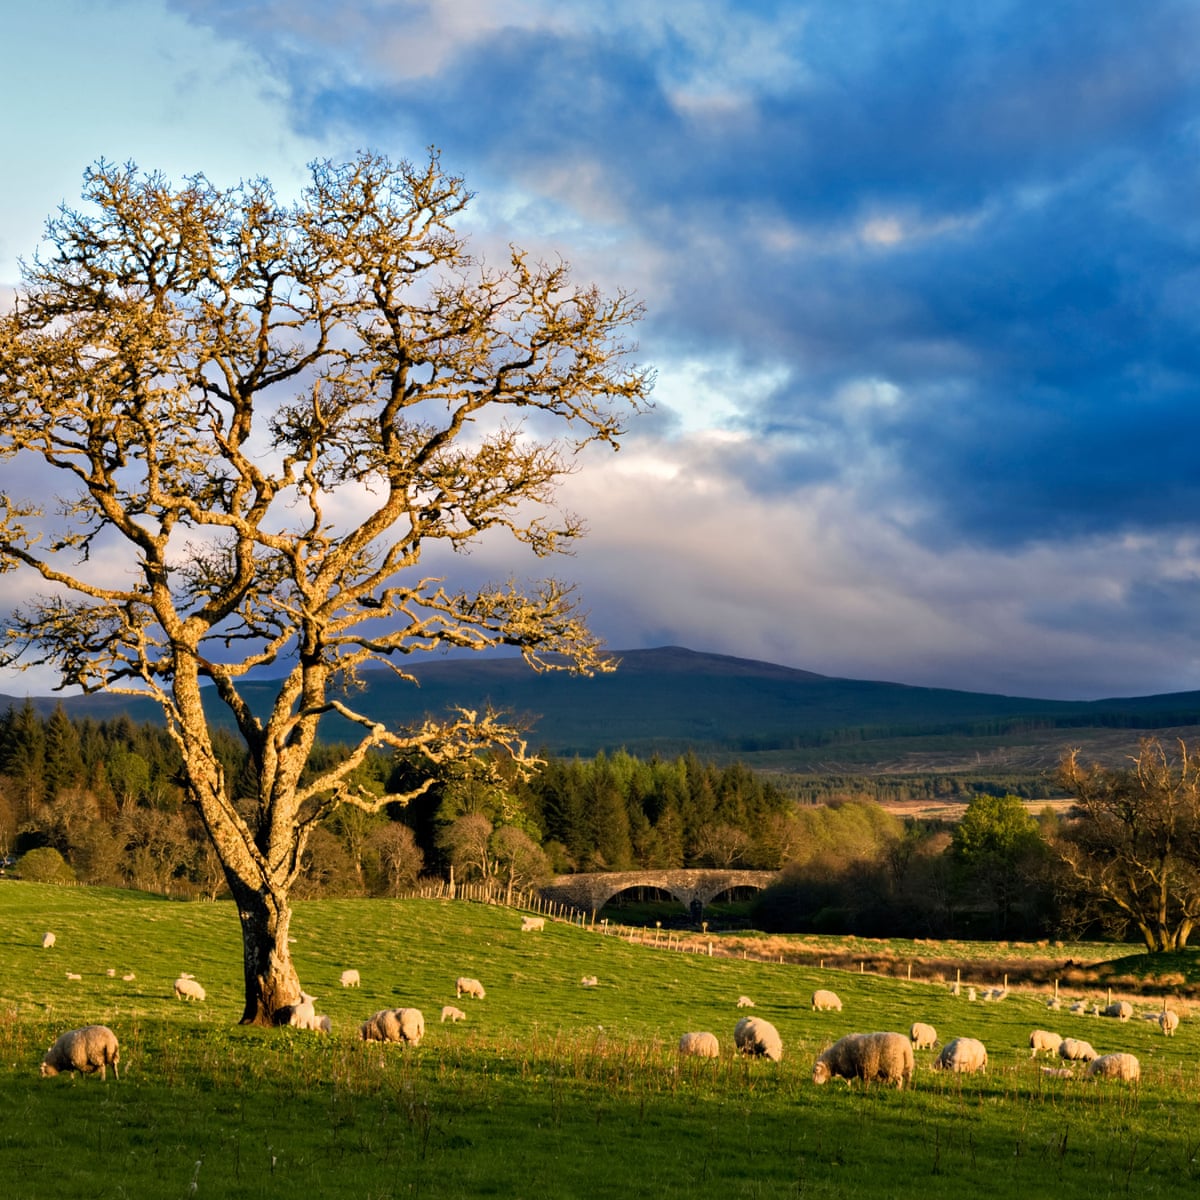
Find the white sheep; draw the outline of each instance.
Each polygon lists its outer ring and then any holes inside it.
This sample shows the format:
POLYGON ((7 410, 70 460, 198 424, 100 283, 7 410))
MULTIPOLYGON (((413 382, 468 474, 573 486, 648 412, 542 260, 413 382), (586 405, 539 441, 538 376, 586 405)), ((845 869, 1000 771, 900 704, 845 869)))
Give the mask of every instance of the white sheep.
POLYGON ((126 982, 131 982, 135 981, 136 977, 135 973, 131 971, 126 973, 122 976, 122 980, 126 982))
POLYGON ((466 1014, 460 1009, 452 1005, 445 1005, 441 1010, 441 1022, 443 1023, 448 1020, 454 1023, 466 1019, 466 1014))
POLYGON ((751 1008, 755 1007, 754 1001, 746 995, 740 995, 737 1000, 736 1007, 741 1008, 751 1008))
POLYGON ((176 998, 189 1001, 193 1000, 202 1001, 206 1000, 206 992, 202 985, 192 976, 186 973, 182 973, 174 982, 174 993, 176 998))
POLYGON ((43 949, 52 948, 56 942, 56 935, 52 932, 48 931, 43 934, 41 945, 43 949))
POLYGON ((1037 1029, 1031 1032, 1029 1040, 1031 1051, 1031 1058, 1035 1058, 1043 1050, 1049 1052, 1052 1056, 1057 1054, 1063 1038, 1055 1032, 1037 1029))
POLYGON ((482 984, 476 979, 465 977, 458 977, 456 981, 456 996, 460 998, 464 995, 479 999, 485 998, 485 991, 482 984))
POLYGON ((281 1023, 291 1027, 311 1030, 317 1027, 317 1015, 315 1011, 315 997, 301 990, 300 998, 296 1003, 281 1010, 276 1019, 281 1023))
POLYGON ((842 1003, 840 999, 834 992, 824 989, 818 989, 812 994, 811 1006, 814 1011, 842 1011, 842 1003))
POLYGON ((715 1035, 710 1032, 689 1032, 682 1035, 678 1044, 678 1050, 680 1054, 706 1058, 719 1058, 719 1042, 715 1035))
POLYGON ((78 973, 69 971, 65 972, 67 981, 82 981, 82 975, 78 973))
POLYGON ((1071 1004, 1068 1011, 1074 1014, 1082 1015, 1088 1013, 1088 1003, 1084 1000, 1078 1000, 1071 1004))
POLYGON ((1060 1058, 1070 1061, 1090 1062, 1098 1057, 1097 1051, 1085 1040, 1066 1037, 1062 1041, 1058 1049, 1058 1054, 1060 1058))
POLYGON ((910 1039, 915 1050, 932 1048, 937 1040, 937 1033, 935 1028, 927 1023, 915 1022, 910 1027, 910 1039))
POLYGON ((98 1071, 102 1080, 106 1078, 106 1067, 111 1065, 118 1079, 119 1046, 116 1036, 109 1027, 101 1025, 90 1025, 62 1033, 47 1051, 40 1065, 40 1072, 43 1077, 53 1076, 66 1071, 88 1073, 98 1071))
POLYGON ((986 1070, 988 1063, 987 1049, 979 1039, 958 1036, 945 1045, 933 1064, 934 1070, 942 1070, 958 1073, 973 1073, 986 1070))
POLYGON ((1110 1004, 1101 1009, 1099 1015, 1118 1019, 1122 1021, 1128 1021, 1133 1016, 1133 1005, 1128 1001, 1121 1000, 1110 1004))
POLYGON ((340 979, 340 984, 343 988, 354 987, 359 987, 361 982, 360 977, 360 972, 356 969, 346 969, 341 972, 340 979))
POLYGON ((776 1028, 769 1022, 764 1019, 755 1017, 744 1017, 737 1023, 734 1033, 735 1044, 740 1053, 769 1058, 773 1061, 780 1061, 782 1056, 782 1040, 776 1028))
POLYGON ((1042 1065, 1040 1068, 1041 1075, 1048 1077, 1065 1078, 1069 1079, 1074 1077, 1071 1067, 1056 1068, 1042 1065))
POLYGON ((1171 1010, 1165 1009, 1157 1015, 1158 1025, 1165 1036, 1172 1037, 1180 1022, 1179 1014, 1171 1010))
POLYGON ((1121 1080, 1128 1082, 1137 1082, 1140 1078, 1140 1064, 1135 1055, 1127 1053, 1111 1053, 1094 1059, 1087 1068, 1087 1076, 1121 1080))
POLYGON ((332 1025, 330 1016, 326 1014, 320 1014, 316 1016, 314 1024, 310 1027, 316 1032, 331 1034, 332 1030, 332 1025))
POLYGON ((853 1033, 844 1036, 819 1055, 814 1064, 812 1078, 814 1084, 822 1085, 834 1076, 850 1081, 861 1078, 864 1082, 892 1083, 901 1088, 911 1081, 914 1065, 912 1043, 903 1034, 889 1032, 853 1033))
POLYGON ((598 987, 598 977, 594 975, 581 977, 581 986, 588 987, 598 987))
POLYGON ((424 1035, 425 1027, 423 1014, 417 1008, 397 1008, 380 1010, 360 1026, 359 1037, 365 1041, 400 1042, 418 1046, 424 1035))
POLYGON ((520 932, 543 931, 545 924, 545 918, 540 916, 527 916, 522 919, 522 924, 520 928, 520 932))

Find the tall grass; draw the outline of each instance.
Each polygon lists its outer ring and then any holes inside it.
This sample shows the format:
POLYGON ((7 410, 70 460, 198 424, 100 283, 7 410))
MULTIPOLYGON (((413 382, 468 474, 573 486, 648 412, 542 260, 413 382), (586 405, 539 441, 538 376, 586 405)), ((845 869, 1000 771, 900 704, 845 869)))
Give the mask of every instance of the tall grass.
POLYGON ((649 949, 570 926, 548 924, 543 934, 520 934, 518 917, 501 908, 433 901, 323 901, 297 905, 293 951, 305 986, 334 1021, 333 1036, 239 1028, 241 969, 237 918, 229 905, 173 903, 124 893, 11 883, 0 884, 0 1186, 5 1197, 357 1197, 653 1197, 922 1196, 1076 1197, 1193 1195, 1200 1180, 1200 1026, 1186 1018, 1175 1039, 1164 1039, 1155 1025, 1047 1012, 1041 996, 1016 993, 1000 1004, 970 1003, 941 984, 649 949), (922 1051, 911 1090, 811 1085, 811 1060, 833 1038, 854 1029, 905 1029, 916 1018, 934 1023, 944 1039, 966 1033, 986 1041, 992 1064, 986 1076, 945 1076, 928 1070, 934 1054, 922 1051), (1029 1058, 1028 1034, 1036 1026, 1087 1038, 1101 1051, 1130 1050, 1142 1060, 1140 1087, 1047 1077, 1029 1058), (57 1032, 92 1020, 111 1024, 121 1041, 122 1078, 38 1078, 37 1063, 57 1032), (731 1052, 736 998, 744 992, 782 1033, 786 1055, 780 1064, 735 1059, 731 1052), (357 1023, 382 1006, 416 1005, 427 1015, 428 1037, 416 1050, 358 1041, 357 1023), (674 1049, 680 1032, 712 1029, 724 1048, 717 1061, 679 1060, 674 1049), (174 1000, 170 982, 181 969, 196 973, 209 994, 203 1006, 174 1000), (818 984, 839 992, 843 1013, 812 1013, 808 1000, 818 984), (454 1000, 454 978, 477 975, 488 989, 484 1001, 454 1000), (456 1003, 468 1013, 461 1025, 437 1021, 443 1003, 456 1003), (336 986, 347 965, 361 970, 361 990, 336 986), (39 947, 47 928, 58 936, 52 951, 39 947))

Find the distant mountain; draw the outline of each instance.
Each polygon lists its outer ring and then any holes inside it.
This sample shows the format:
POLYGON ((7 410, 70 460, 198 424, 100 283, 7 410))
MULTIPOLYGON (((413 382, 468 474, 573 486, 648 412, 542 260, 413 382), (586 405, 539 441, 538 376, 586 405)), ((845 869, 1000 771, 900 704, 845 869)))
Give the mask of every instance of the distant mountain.
MULTIPOLYGON (((354 702, 372 718, 391 724, 414 722, 426 714, 441 715, 454 705, 478 709, 490 704, 528 723, 530 744, 561 756, 591 756, 601 750, 626 749, 641 756, 695 752, 704 756, 742 759, 778 769, 853 772, 962 769, 971 765, 1037 769, 1056 762, 1067 743, 1102 746, 1107 756, 1126 754, 1144 732, 1176 732, 1200 725, 1200 691, 1087 702, 1044 700, 830 677, 775 664, 670 647, 613 653, 620 666, 614 673, 585 679, 561 673, 535 674, 518 657, 435 659, 408 666, 421 685, 414 688, 383 668, 364 673, 365 689, 354 702)), ((152 702, 114 696, 62 698, 69 715, 104 720, 126 712, 136 722, 162 719, 152 702)), ((251 705, 265 711, 277 685, 265 681, 245 686, 251 705)), ((338 719, 330 719, 323 732, 330 741, 348 739, 352 730, 338 719)), ((230 723, 215 700, 209 709, 215 724, 230 723)), ((60 701, 56 697, 37 697, 33 703, 44 712, 60 701)), ((23 704, 24 698, 0 696, 0 706, 23 704)))

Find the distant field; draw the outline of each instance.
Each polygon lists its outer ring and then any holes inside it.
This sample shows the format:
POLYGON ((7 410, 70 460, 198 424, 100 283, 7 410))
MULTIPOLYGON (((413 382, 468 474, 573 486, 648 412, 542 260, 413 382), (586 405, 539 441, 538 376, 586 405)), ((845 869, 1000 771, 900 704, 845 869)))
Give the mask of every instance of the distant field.
MULTIPOLYGON (((1047 987, 1016 987, 1004 1002, 971 1003, 941 982, 768 961, 789 942, 752 935, 723 941, 725 956, 657 949, 572 926, 549 924, 542 934, 520 934, 518 915, 501 907, 442 901, 318 901, 296 905, 294 953, 304 984, 333 1019, 333 1036, 239 1028, 240 949, 235 916, 228 904, 179 903, 126 893, 7 882, 0 884, 0 1174, 6 1198, 87 1197, 478 1197, 868 1197, 1078 1197, 1194 1195, 1199 1179, 1200 1023, 1187 1001, 1179 1035, 1170 1041, 1139 1014, 1154 1011, 1161 997, 1136 997, 1139 1016, 1128 1023, 1046 1009, 1047 987), (811 1084, 812 1059, 834 1038, 853 1029, 906 1029, 916 1018, 936 1025, 943 1039, 966 1033, 986 1041, 991 1061, 985 1076, 949 1076, 929 1070, 934 1052, 922 1051, 911 1091, 811 1084), (1029 1058, 1028 1033, 1039 1026, 1090 1039, 1098 1050, 1135 1052, 1144 1067, 1139 1087, 1048 1076, 1029 1058), (39 1056, 58 1030, 94 1021, 111 1024, 122 1042, 122 1080, 37 1076, 39 1056), (736 1060, 730 1051, 741 993, 778 1027, 786 1047, 782 1063, 736 1060), (356 1024, 379 1007, 420 1006, 429 1026, 416 1050, 360 1043, 356 1024), (717 1062, 679 1061, 674 1046, 682 1031, 716 1032, 724 1052, 717 1062), (170 982, 181 969, 197 974, 210 996, 203 1005, 174 1001, 170 982), (808 999, 816 986, 832 987, 844 1000, 842 1013, 813 1012, 808 999), (453 980, 460 973, 484 980, 487 999, 455 1001, 453 980), (446 1002, 466 1009, 466 1022, 442 1025, 436 1018, 446 1002), (336 986, 345 966, 361 970, 361 990, 336 986), (58 936, 52 951, 39 946, 47 928, 58 936)), ((1003 954, 1055 955, 1093 962, 1097 948, 1007 947, 827 939, 830 950, 959 954, 965 984, 991 984, 990 964, 1003 954)), ((1107 987, 1092 983, 1072 991, 1103 1001, 1107 987)))

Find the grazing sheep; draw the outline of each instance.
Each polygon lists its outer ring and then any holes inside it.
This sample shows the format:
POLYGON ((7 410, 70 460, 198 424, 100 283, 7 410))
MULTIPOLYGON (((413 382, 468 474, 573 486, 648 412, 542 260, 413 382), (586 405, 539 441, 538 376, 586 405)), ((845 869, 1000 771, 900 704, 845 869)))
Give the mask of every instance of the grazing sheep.
POLYGON ((343 988, 360 986, 360 972, 356 969, 346 969, 341 972, 340 979, 340 983, 343 988))
POLYGON ((1136 1056, 1128 1053, 1111 1053, 1094 1059, 1087 1068, 1087 1076, 1121 1080, 1129 1082, 1137 1082, 1140 1078, 1140 1064, 1136 1056))
POLYGON ((441 1009, 441 1022, 443 1023, 449 1020, 453 1023, 466 1019, 466 1014, 460 1009, 455 1006, 447 1005, 441 1009))
POLYGON ((122 976, 122 980, 126 982, 131 982, 135 980, 136 976, 134 972, 128 972, 122 976))
POLYGON ((581 977, 581 986, 588 987, 594 987, 598 986, 598 978, 594 975, 581 977))
POLYGON ((78 1029, 67 1031, 60 1035, 46 1053, 40 1065, 40 1072, 43 1077, 53 1076, 66 1071, 88 1073, 99 1071, 101 1079, 106 1079, 106 1067, 111 1065, 118 1079, 119 1050, 117 1038, 111 1029, 102 1025, 89 1025, 78 1029))
POLYGON ((106 976, 109 978, 115 978, 116 974, 116 970, 113 968, 108 968, 106 971, 106 976))
POLYGON ((735 1026, 734 1037, 736 1048, 743 1054, 765 1057, 773 1061, 780 1061, 782 1056, 782 1040, 776 1028, 769 1022, 764 1019, 753 1017, 744 1017, 735 1026))
POLYGON ((706 1058, 719 1058, 719 1042, 715 1035, 710 1032, 688 1032, 680 1037, 678 1048, 680 1054, 706 1058))
POLYGON ((1046 1066, 1041 1066, 1040 1073, 1044 1076, 1062 1078, 1074 1078, 1073 1072, 1070 1067, 1057 1068, 1046 1066))
POLYGON ((1099 1015, 1118 1019, 1122 1021, 1127 1021, 1133 1016, 1133 1005, 1128 1001, 1117 1001, 1101 1009, 1099 1015))
POLYGON ((901 1034, 889 1032, 853 1033, 844 1036, 818 1056, 813 1066, 812 1081, 819 1085, 836 1076, 846 1080, 861 1079, 866 1082, 894 1083, 900 1089, 911 1081, 914 1065, 913 1049, 910 1040, 901 1034))
POLYGON ((176 998, 189 1001, 193 1000, 202 1001, 206 1000, 206 992, 202 985, 192 976, 188 974, 181 974, 174 982, 174 991, 176 998))
POLYGON ((67 971, 66 974, 66 979, 69 981, 82 981, 82 975, 78 973, 67 971))
POLYGON ((747 996, 742 995, 738 998, 736 1006, 739 1008, 751 1008, 755 1007, 753 1000, 747 996))
POLYGON ((42 949, 52 948, 55 944, 56 940, 56 936, 53 932, 47 931, 43 936, 41 943, 42 949))
POLYGON ((1057 1010, 1061 1009, 1062 1001, 1057 995, 1046 1001, 1046 1008, 1053 1010, 1057 1010))
POLYGON ((461 998, 464 994, 474 998, 481 999, 485 998, 485 991, 482 984, 478 980, 466 977, 459 977, 456 981, 456 996, 461 998))
POLYGON ((910 1029, 910 1039, 915 1049, 925 1049, 932 1048, 937 1040, 937 1033, 935 1028, 928 1024, 920 1022, 914 1022, 910 1029))
POLYGON ((1031 1057, 1036 1057, 1040 1051, 1048 1051, 1052 1056, 1057 1054, 1063 1039, 1060 1035, 1054 1032, 1042 1030, 1035 1030, 1030 1034, 1029 1043, 1031 1050, 1031 1057))
POLYGON ((1081 1039, 1065 1037, 1059 1047, 1058 1052, 1059 1057, 1071 1061, 1078 1061, 1089 1062, 1097 1058, 1098 1054, 1088 1042, 1081 1039))
POLYGON ((834 992, 824 989, 818 989, 812 994, 811 1004, 813 1011, 842 1011, 842 1003, 839 998, 834 992))
POLYGON ((1088 1010, 1088 1006, 1087 1002, 1083 1000, 1073 1002, 1068 1011, 1075 1014, 1086 1014, 1088 1010))
POLYGON ((521 923, 520 932, 540 931, 544 930, 545 922, 545 917, 525 916, 521 923))
POLYGON ((989 1002, 1001 1001, 1007 997, 1009 993, 1007 987, 996 987, 983 990, 982 997, 983 1000, 989 1002))
POLYGON ((1180 1020, 1179 1014, 1171 1010, 1165 1009, 1157 1015, 1158 1022, 1164 1036, 1172 1037, 1179 1024, 1180 1020))
POLYGON ((360 1025, 359 1037, 365 1041, 398 1042, 418 1046, 424 1035, 425 1027, 423 1014, 416 1008, 382 1009, 360 1025))
POLYGON ((934 1070, 944 1070, 956 1073, 973 1073, 986 1070, 988 1063, 988 1057, 985 1045, 977 1039, 966 1037, 957 1037, 946 1044, 933 1064, 934 1070))

